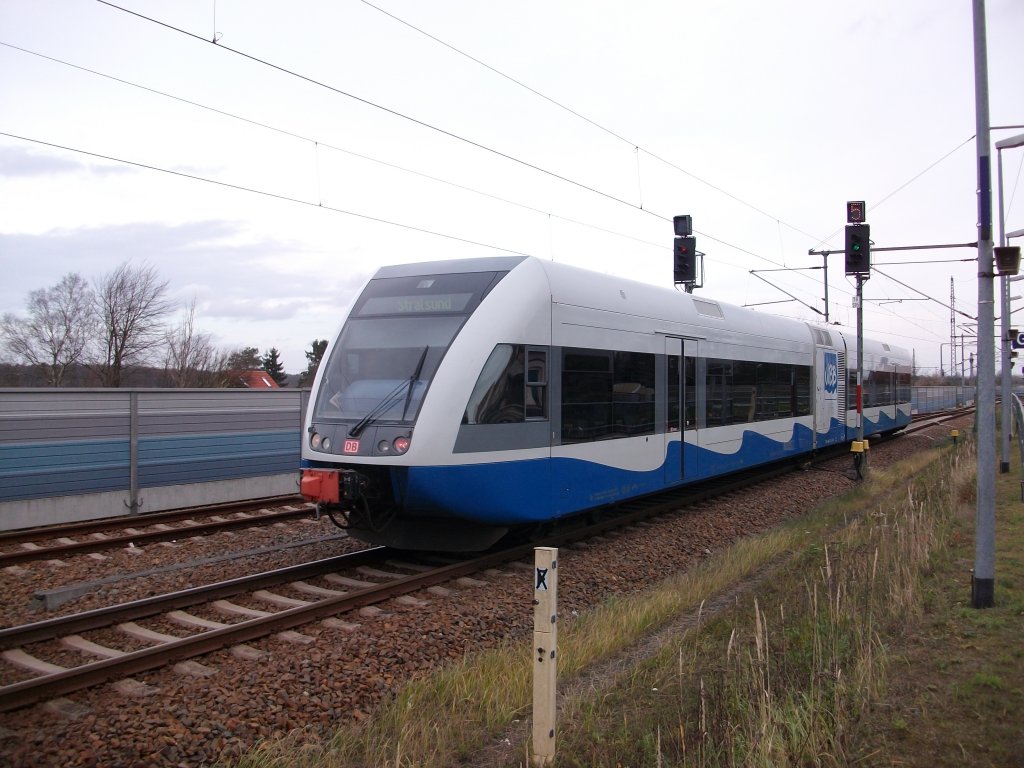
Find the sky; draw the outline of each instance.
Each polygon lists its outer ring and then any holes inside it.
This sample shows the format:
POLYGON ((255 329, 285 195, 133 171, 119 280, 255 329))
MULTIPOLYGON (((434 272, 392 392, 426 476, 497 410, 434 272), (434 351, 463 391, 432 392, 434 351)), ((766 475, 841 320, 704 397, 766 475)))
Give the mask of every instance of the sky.
MULTIPOLYGON (((287 372, 301 372, 312 340, 332 337, 360 286, 382 265, 523 253, 659 285, 672 286, 672 216, 689 213, 704 262, 702 296, 812 322, 825 320, 822 248, 842 251, 847 200, 865 200, 874 247, 973 243, 977 238, 977 163, 973 24, 971 0, 777 0, 540 1, 270 0, 0 0, 0 313, 24 314, 27 295, 74 272, 95 281, 125 262, 155 267, 182 311, 195 300, 196 326, 224 350, 277 347, 287 372)), ((865 286, 865 335, 913 350, 921 373, 950 368, 950 293, 969 360, 978 282, 974 248, 874 252, 874 272, 865 286)), ((989 0, 986 4, 990 125, 992 143, 1024 132, 1024 2, 989 0)), ((854 285, 838 252, 828 258, 829 321, 855 328, 854 285)), ((1003 151, 1005 230, 1024 229, 1023 147, 1003 151)), ((998 235, 997 153, 991 149, 994 223, 998 235)))

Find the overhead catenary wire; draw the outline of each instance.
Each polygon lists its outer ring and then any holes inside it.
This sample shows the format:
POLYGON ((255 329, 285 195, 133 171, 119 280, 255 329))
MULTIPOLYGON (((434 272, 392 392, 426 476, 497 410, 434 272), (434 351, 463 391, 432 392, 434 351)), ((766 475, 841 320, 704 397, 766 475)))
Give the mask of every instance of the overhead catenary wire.
MULTIPOLYGON (((626 144, 632 147, 637 157, 638 192, 641 208, 643 207, 640 180, 639 153, 643 152, 658 161, 768 218, 775 220, 779 228, 780 252, 782 240, 781 225, 783 225, 814 240, 815 236, 738 197, 666 159, 642 147, 637 143, 589 117, 480 59, 394 14, 367 0, 359 0, 365 5, 496 74, 626 144)), ((877 208, 971 141, 972 135, 913 177, 881 198, 873 207, 877 208)), ((840 228, 815 245, 814 249, 841 233, 840 228)))
MULTIPOLYGON (((569 178, 473 140, 358 96, 314 78, 307 76, 248 53, 220 44, 216 36, 211 40, 168 23, 125 8, 107 0, 96 0, 101 4, 166 28, 199 41, 215 45, 219 48, 281 72, 334 92, 418 125, 524 166, 631 208, 654 216, 667 222, 669 217, 656 213, 611 194, 569 178)), ((775 217, 656 154, 641 149, 638 145, 589 119, 569 108, 492 67, 370 3, 364 4, 379 11, 523 87, 609 133, 655 159, 689 176, 770 218, 775 217)), ((970 137, 917 175, 884 197, 875 207, 886 201, 970 141, 970 137)), ((739 247, 703 232, 693 230, 701 235, 777 266, 786 266, 767 257, 739 247)), ((819 245, 836 236, 841 229, 819 242, 819 245)), ((814 236, 796 228, 790 227, 809 237, 814 236)))
MULTIPOLYGON (((529 256, 530 254, 503 247, 386 219, 343 209, 281 194, 174 170, 60 144, 0 131, 1 136, 110 161, 191 180, 258 195, 281 201, 293 203, 412 231, 468 244, 487 248, 514 255, 529 256)), ((902 319, 918 327, 916 324, 904 317, 902 319)), ((882 309, 895 317, 896 314, 886 309, 882 309)), ((923 331, 930 332, 922 327, 923 331)))
MULTIPOLYGON (((0 41, 0 45, 59 64, 73 68, 160 96, 175 100, 193 107, 210 111, 219 115, 237 120, 309 143, 315 147, 316 151, 323 147, 456 188, 493 199, 500 202, 615 236, 631 240, 653 248, 664 249, 664 245, 656 243, 575 219, 546 211, 444 179, 417 171, 293 132, 267 123, 242 116, 183 97, 143 85, 18 46, 0 41)), ((755 252, 700 230, 693 230, 698 234, 722 245, 775 265, 780 263, 755 252)), ((189 36, 197 37, 186 32, 189 36)), ((318 190, 320 181, 318 176, 318 190)))
MULTIPOLYGON (((515 162, 520 163, 542 173, 552 176, 561 180, 602 196, 619 203, 624 204, 648 214, 654 215, 667 222, 668 218, 644 209, 642 206, 637 206, 629 202, 592 187, 580 183, 556 173, 524 161, 507 154, 483 145, 450 132, 436 127, 415 119, 391 109, 382 106, 343 91, 320 81, 313 79, 271 63, 250 54, 235 50, 226 46, 217 45, 225 50, 247 58, 259 63, 276 69, 287 74, 298 77, 316 85, 327 88, 338 93, 374 107, 388 112, 404 119, 411 120, 417 124, 451 137, 468 143, 479 148, 496 154, 502 157, 515 162)), ((208 40, 192 33, 178 28, 160 21, 121 7, 113 3, 106 0, 100 0, 98 1, 107 6, 135 16, 204 42, 210 42, 216 44, 216 39, 212 40, 208 40)), ((756 258, 772 264, 778 264, 780 263, 748 249, 742 248, 720 238, 717 238, 707 233, 698 231, 698 233, 727 247, 732 248, 756 258)), ((643 151, 661 162, 668 162, 658 156, 641 149, 638 145, 634 145, 639 160, 639 152, 643 151)), ((914 177, 911 181, 915 180, 940 162, 948 156, 948 154, 942 158, 920 174, 914 177)), ((285 199, 289 199, 298 202, 305 202, 282 196, 251 189, 248 191, 255 191, 261 194, 268 194, 285 199)), ((911 182, 908 182, 883 199, 887 199, 911 182)), ((738 200, 748 206, 754 208, 765 215, 769 214, 736 198, 738 200)), ((584 226, 591 226, 584 223, 569 219, 565 219, 584 226)), ((339 209, 339 212, 355 215, 361 215, 348 211, 344 211, 339 209)), ((689 175, 692 175, 684 169, 676 167, 677 169, 689 175)), ((658 248, 654 243, 649 243, 645 241, 639 241, 658 248)), ((612 232, 608 230, 601 230, 617 235, 621 236, 621 234, 612 232)), ((199 180, 214 181, 204 179, 197 177, 199 180)), ((708 183, 703 180, 698 179, 704 183, 708 183)), ((439 180, 444 183, 448 183, 443 180, 439 180)), ((510 204, 519 205, 516 202, 510 204)), ((336 148, 342 151, 349 151, 336 148)), ((442 236, 451 237, 447 235, 440 235, 442 236)), ((164 170, 158 168, 155 170, 164 170)), ((221 183, 215 181, 212 183, 221 183)), ((547 212, 541 212, 549 215, 547 212)), ((792 226, 787 223, 786 226, 792 226)), ((455 237, 454 239, 463 239, 455 237)), ((430 230, 422 230, 428 232, 430 230)), ((382 219, 381 221, 387 221, 382 219)))
MULTIPOLYGON (((421 172, 313 138, 219 108, 77 64, 2 41, 0 45, 30 55, 112 81, 191 106, 311 144, 317 153, 322 147, 429 180, 566 222, 637 242, 655 248, 664 249, 664 244, 649 241, 576 219, 560 215, 448 180, 421 172)), ((724 246, 772 264, 779 265, 786 271, 797 271, 762 255, 701 230, 695 229, 696 233, 724 246)), ((317 168, 317 195, 319 199, 320 180, 317 168)), ((731 265, 738 269, 743 269, 738 265, 731 265)), ((198 176, 196 180, 205 180, 198 176)))
MULTIPOLYGON (((791 229, 813 239, 815 236, 808 233, 791 224, 782 221, 772 214, 712 183, 647 149, 604 125, 512 76, 392 13, 366 0, 359 0, 365 5, 477 64, 482 67, 522 88, 631 147, 637 155, 638 164, 640 152, 714 190, 750 209, 770 219, 779 221, 791 229)), ((640 205, 642 209, 642 195, 640 205)))
MULTIPOLYGON (((873 209, 877 208, 884 204, 891 198, 954 154, 969 143, 974 139, 974 134, 961 142, 934 162, 902 184, 882 197, 878 202, 872 204, 873 209)), ((840 227, 825 238, 817 242, 810 250, 816 250, 844 230, 840 227)))
MULTIPOLYGON (((211 40, 166 22, 120 6, 108 0, 96 0, 98 3, 206 44, 212 44, 218 48, 340 95, 404 120, 536 171, 635 210, 655 217, 667 223, 671 221, 670 217, 639 206, 621 198, 481 143, 344 90, 307 75, 297 72, 254 55, 211 40)), ((695 228, 694 232, 721 244, 778 266, 785 266, 770 258, 740 247, 695 228)), ((668 162, 651 153, 645 152, 661 162, 668 162)), ((676 167, 680 171, 692 175, 684 169, 676 167)))
MULTIPOLYGON (((497 195, 400 165, 298 133, 203 103, 51 56, 0 40, 0 45, 14 50, 153 94, 222 116, 308 143, 315 147, 317 159, 321 148, 328 149, 431 181, 494 200, 498 202, 561 220, 579 226, 637 242, 664 250, 664 243, 656 243, 583 221, 544 210, 497 195)), ((317 164, 317 180, 319 196, 319 164, 317 164)))
POLYGON ((482 247, 514 255, 529 256, 529 254, 509 248, 477 241, 391 220, 360 213, 251 187, 218 180, 148 164, 37 139, 0 131, 0 135, 10 138, 123 164, 245 192, 341 214, 442 238, 482 247))
POLYGON ((331 85, 325 82, 246 52, 224 45, 218 41, 208 40, 194 33, 171 24, 123 7, 106 0, 95 0, 99 3, 207 44, 214 45, 220 49, 325 89, 424 128, 533 170, 620 204, 625 205, 668 222, 669 217, 642 208, 633 203, 515 156, 438 126, 331 85))

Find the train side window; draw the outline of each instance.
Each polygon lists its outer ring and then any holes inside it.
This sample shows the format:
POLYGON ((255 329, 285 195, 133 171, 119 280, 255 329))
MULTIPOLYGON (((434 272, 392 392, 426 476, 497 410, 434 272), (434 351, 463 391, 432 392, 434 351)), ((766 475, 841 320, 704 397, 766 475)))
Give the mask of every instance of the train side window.
POLYGON ((562 443, 582 442, 651 434, 655 433, 655 355, 646 353, 574 348, 563 349, 562 380, 562 443))
POLYGON ((548 378, 547 349, 527 347, 527 364, 525 384, 525 416, 526 420, 535 419, 546 419, 548 415, 547 406, 548 378))
POLYGON ((705 416, 707 426, 720 426, 810 415, 811 410, 811 396, 810 392, 811 370, 809 366, 793 365, 784 363, 757 362, 709 358, 706 362, 705 385, 706 389, 705 416))
POLYGON ((681 357, 677 355, 668 355, 667 362, 666 431, 671 433, 680 431, 680 424, 682 404, 681 391, 681 357))
POLYGON ((684 396, 685 400, 684 405, 684 428, 687 430, 693 430, 697 428, 696 384, 696 359, 692 356, 684 356, 684 396))
POLYGON ((616 436, 631 436, 655 433, 655 355, 632 352, 615 352, 614 364, 613 407, 613 431, 616 436))
POLYGON ((731 411, 732 369, 731 361, 713 358, 707 358, 705 372, 705 388, 706 392, 705 411, 705 422, 708 427, 722 426, 730 423, 731 411))
POLYGON ((811 414, 811 368, 808 366, 794 366, 794 375, 797 407, 794 416, 807 416, 811 414))
POLYGON ((588 442, 609 437, 612 423, 613 353, 605 350, 565 348, 563 352, 562 371, 562 443, 588 442))
POLYGON ((912 378, 911 373, 907 371, 897 373, 897 401, 903 403, 910 402, 911 398, 911 394, 912 378))
POLYGON ((497 344, 482 369, 470 397, 462 420, 463 424, 520 423, 526 420, 547 419, 547 349, 521 345, 497 344))
POLYGON ((470 397, 463 418, 463 424, 480 424, 520 422, 524 420, 524 350, 521 345, 497 344, 482 369, 470 397))
POLYGON ((746 361, 734 361, 732 365, 731 390, 728 403, 729 409, 729 415, 727 423, 749 423, 757 420, 759 407, 759 374, 763 377, 765 372, 758 370, 765 367, 765 364, 746 361))

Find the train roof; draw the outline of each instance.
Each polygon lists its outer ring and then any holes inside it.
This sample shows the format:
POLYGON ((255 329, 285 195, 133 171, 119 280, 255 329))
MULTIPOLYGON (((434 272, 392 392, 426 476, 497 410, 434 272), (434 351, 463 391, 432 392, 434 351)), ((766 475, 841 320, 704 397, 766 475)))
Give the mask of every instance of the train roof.
MULTIPOLYGON (((839 345, 838 335, 845 340, 851 354, 856 353, 856 334, 831 326, 819 326, 801 321, 760 312, 702 296, 697 296, 665 286, 652 285, 628 278, 529 256, 504 256, 460 259, 385 266, 380 268, 374 277, 379 278, 481 271, 501 272, 522 269, 535 273, 538 279, 543 275, 553 302, 648 317, 670 324, 682 324, 690 328, 727 329, 734 333, 764 336, 806 343, 814 336, 812 328, 830 336, 839 345)), ((907 350, 868 338, 865 342, 865 352, 890 358, 901 365, 911 365, 911 355, 907 350)))
POLYGON ((547 275, 554 302, 649 317, 667 323, 719 331, 724 328, 739 334, 763 335, 807 343, 811 335, 806 324, 791 319, 764 314, 706 297, 698 296, 668 287, 653 285, 623 277, 595 272, 555 262, 536 260, 547 275))

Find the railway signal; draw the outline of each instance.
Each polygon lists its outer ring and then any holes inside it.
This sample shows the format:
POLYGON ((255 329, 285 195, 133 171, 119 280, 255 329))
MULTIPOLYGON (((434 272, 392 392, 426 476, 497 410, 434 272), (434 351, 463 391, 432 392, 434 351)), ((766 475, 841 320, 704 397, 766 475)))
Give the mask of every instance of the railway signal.
POLYGON ((673 262, 675 283, 692 283, 696 281, 696 238, 691 236, 676 237, 674 241, 674 255, 673 262))
POLYGON ((864 201, 847 201, 847 222, 850 224, 863 224, 866 218, 866 206, 864 201))
POLYGON ((674 284, 688 284, 687 291, 692 290, 692 286, 696 283, 696 267, 697 263, 696 240, 692 235, 692 217, 688 215, 678 215, 673 217, 673 222, 675 238, 673 245, 673 260, 674 284))
POLYGON ((870 274, 870 224, 848 224, 845 229, 845 271, 847 275, 870 274))

